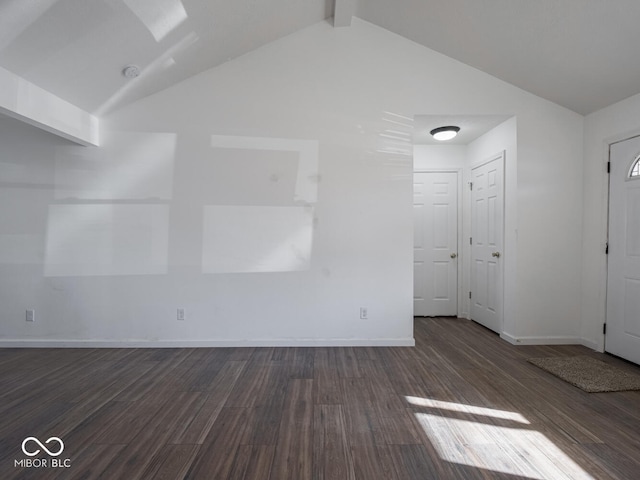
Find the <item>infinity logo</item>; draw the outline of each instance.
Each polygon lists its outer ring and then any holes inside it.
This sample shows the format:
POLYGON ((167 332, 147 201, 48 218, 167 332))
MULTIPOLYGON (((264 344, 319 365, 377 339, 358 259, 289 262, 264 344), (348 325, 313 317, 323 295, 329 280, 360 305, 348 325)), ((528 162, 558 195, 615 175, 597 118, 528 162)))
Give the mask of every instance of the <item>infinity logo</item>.
POLYGON ((26 456, 34 456, 41 452, 39 448, 33 452, 29 452, 26 447, 26 444, 30 441, 35 442, 41 448, 49 455, 54 457, 58 456, 63 452, 64 448, 64 443, 60 438, 56 437, 51 437, 44 443, 48 444, 53 441, 57 441, 59 444, 59 449, 56 453, 51 451, 42 443, 35 437, 28 437, 23 440, 22 445, 22 449, 26 456))

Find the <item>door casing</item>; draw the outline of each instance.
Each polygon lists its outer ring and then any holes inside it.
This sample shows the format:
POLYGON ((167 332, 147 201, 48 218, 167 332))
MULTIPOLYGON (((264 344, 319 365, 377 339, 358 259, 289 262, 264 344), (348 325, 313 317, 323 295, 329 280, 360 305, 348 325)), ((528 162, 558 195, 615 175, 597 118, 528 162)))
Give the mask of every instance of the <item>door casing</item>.
MULTIPOLYGON (((498 334, 504 334, 504 287, 505 271, 504 267, 505 233, 505 216, 506 212, 505 205, 505 197, 506 169, 505 160, 506 152, 503 150, 481 161, 473 163, 470 167, 469 173, 471 181, 473 181, 473 171, 492 162, 498 162, 502 175, 500 182, 501 193, 500 206, 501 215, 500 222, 500 228, 496 231, 497 237, 497 243, 500 255, 496 262, 500 279, 500 283, 497 287, 496 310, 498 318, 496 324, 492 327, 498 334)), ((474 288, 473 269, 473 246, 469 245, 468 252, 469 250, 468 260, 465 264, 465 267, 469 273, 469 290, 471 294, 469 301, 469 318, 473 319, 473 290, 478 288, 474 288)), ((469 237, 473 236, 474 208, 472 204, 473 200, 473 191, 470 191, 469 200, 469 215, 470 219, 469 228, 469 237)), ((476 296, 480 292, 476 292, 476 296)))
POLYGON ((464 257, 462 253, 463 249, 462 235, 463 227, 463 214, 462 210, 463 192, 463 168, 422 168, 420 169, 415 169, 413 173, 456 173, 457 181, 457 203, 458 207, 457 218, 457 290, 457 310, 456 315, 461 317, 463 301, 462 283, 463 273, 463 263, 464 257))
POLYGON ((640 356, 635 351, 635 347, 628 342, 639 340, 626 339, 627 332, 621 331, 625 307, 619 303, 624 301, 624 293, 620 290, 623 286, 617 282, 619 275, 624 275, 625 270, 632 264, 637 276, 638 262, 624 256, 620 257, 622 247, 627 247, 628 236, 619 230, 627 226, 624 219, 619 216, 619 212, 612 212, 612 208, 624 208, 624 213, 629 206, 629 201, 627 194, 640 188, 640 178, 634 179, 627 178, 628 173, 640 155, 640 136, 633 136, 609 145, 609 162, 607 220, 607 249, 610 253, 607 257, 606 278, 606 306, 605 323, 607 328, 603 329, 604 339, 604 350, 640 364, 640 356), (621 190, 613 190, 617 185, 621 190), (614 150, 618 151, 617 156, 614 150))

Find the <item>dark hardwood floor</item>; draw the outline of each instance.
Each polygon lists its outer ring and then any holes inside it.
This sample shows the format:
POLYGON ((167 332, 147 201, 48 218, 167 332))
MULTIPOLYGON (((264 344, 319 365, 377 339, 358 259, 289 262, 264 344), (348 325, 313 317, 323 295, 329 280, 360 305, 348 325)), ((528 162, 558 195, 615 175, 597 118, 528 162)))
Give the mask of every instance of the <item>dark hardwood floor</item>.
MULTIPOLYGON (((333 479, 337 480, 450 479, 517 479, 640 478, 640 391, 588 394, 525 362, 527 357, 587 354, 638 373, 640 367, 578 346, 512 346, 473 322, 456 319, 416 319, 416 348, 232 348, 206 349, 0 349, 0 479, 233 479, 278 480, 333 479), (52 436, 64 441, 64 452, 55 458, 44 453, 29 458, 21 449, 26 437, 35 437, 53 452, 58 448, 57 441, 44 442, 52 436), (51 467, 53 459, 63 466, 51 467)), ((41 447, 32 439, 24 444, 30 454, 41 447)))

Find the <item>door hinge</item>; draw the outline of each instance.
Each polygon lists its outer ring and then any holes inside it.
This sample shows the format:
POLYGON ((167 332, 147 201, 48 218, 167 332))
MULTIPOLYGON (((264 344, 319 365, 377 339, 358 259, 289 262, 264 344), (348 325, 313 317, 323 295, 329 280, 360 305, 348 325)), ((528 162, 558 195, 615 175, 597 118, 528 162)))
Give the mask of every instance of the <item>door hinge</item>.
POLYGON ((469 299, 473 298, 472 297, 472 293, 473 292, 469 291, 469 299))
POLYGON ((606 243, 605 248, 605 254, 608 255, 609 251, 609 247, 608 243, 606 243))
POLYGON ((606 334, 607 326, 607 325, 605 322, 603 325, 603 334, 606 334))
POLYGON ((607 163, 607 173, 610 173, 611 171, 611 163, 609 160, 607 163))
POLYGON ((470 191, 471 190, 473 190, 473 182, 469 182, 470 191))
POLYGON ((472 245, 472 237, 470 237, 470 245, 472 245))

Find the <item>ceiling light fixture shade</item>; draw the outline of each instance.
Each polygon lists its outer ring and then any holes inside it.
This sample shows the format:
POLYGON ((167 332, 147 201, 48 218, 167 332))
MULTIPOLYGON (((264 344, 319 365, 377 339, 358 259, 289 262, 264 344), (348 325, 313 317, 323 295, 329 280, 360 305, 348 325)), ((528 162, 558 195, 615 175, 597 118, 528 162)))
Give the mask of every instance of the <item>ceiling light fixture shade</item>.
POLYGON ((456 126, 445 126, 439 127, 434 129, 429 132, 435 139, 440 141, 444 141, 452 139, 457 135, 460 130, 460 128, 456 126))

